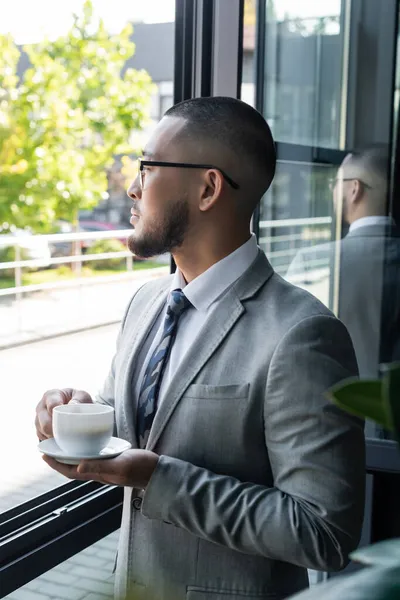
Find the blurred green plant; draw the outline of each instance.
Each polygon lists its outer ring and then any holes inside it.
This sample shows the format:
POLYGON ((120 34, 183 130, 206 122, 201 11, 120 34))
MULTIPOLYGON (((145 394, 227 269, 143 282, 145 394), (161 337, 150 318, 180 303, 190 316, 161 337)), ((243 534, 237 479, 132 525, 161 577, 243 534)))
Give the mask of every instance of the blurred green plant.
MULTIPOLYGON (((13 262, 16 260, 16 251, 14 246, 7 246, 3 247, 0 247, 0 263, 4 263, 13 262)), ((0 278, 14 278, 15 273, 13 268, 8 269, 0 269, 0 278)), ((29 254, 26 249, 21 248, 19 260, 29 260, 30 258, 29 254)))
POLYGON ((7 231, 11 225, 23 228, 28 226, 37 232, 49 232, 54 221, 61 218, 76 223, 79 210, 92 208, 107 196, 107 171, 113 164, 115 155, 127 155, 138 150, 130 145, 129 140, 132 131, 140 130, 145 126, 152 85, 149 75, 144 70, 124 69, 126 61, 134 54, 135 46, 131 41, 132 27, 130 23, 117 35, 109 35, 102 21, 95 18, 91 0, 86 0, 81 15, 75 15, 72 27, 67 34, 53 41, 45 40, 40 43, 23 47, 32 65, 24 73, 20 81, 16 75, 20 52, 9 35, 0 35, 0 229, 7 231))
MULTIPOLYGON (((126 245, 117 239, 103 239, 97 241, 91 245, 88 251, 91 254, 100 254, 112 252, 122 252, 127 251, 126 245)), ((117 257, 115 258, 110 258, 93 261, 91 267, 96 270, 109 270, 115 269, 124 264, 126 259, 117 257)))
MULTIPOLYGON (((338 577, 292 597, 292 600, 351 600, 394 600, 400 598, 400 539, 390 539, 357 550, 350 555, 350 559, 369 567, 349 576, 338 577)), ((333 387, 328 393, 330 399, 343 409, 351 413, 374 421, 394 433, 399 444, 400 442, 400 362, 381 366, 382 378, 379 380, 347 380, 333 387)))

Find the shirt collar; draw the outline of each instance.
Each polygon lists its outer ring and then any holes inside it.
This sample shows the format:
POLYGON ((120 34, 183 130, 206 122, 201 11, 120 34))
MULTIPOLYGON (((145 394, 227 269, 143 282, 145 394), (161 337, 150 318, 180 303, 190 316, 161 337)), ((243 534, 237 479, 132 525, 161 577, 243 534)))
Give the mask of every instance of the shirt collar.
POLYGON ((213 265, 203 273, 187 284, 181 272, 177 269, 174 275, 171 285, 170 291, 178 288, 184 290, 186 296, 193 306, 195 308, 200 311, 207 311, 214 302, 233 285, 238 278, 247 270, 257 257, 258 252, 258 248, 256 236, 252 234, 249 240, 230 254, 213 265))
POLYGON ((394 222, 392 218, 388 216, 369 216, 358 219, 351 224, 349 228, 349 233, 361 227, 375 225, 387 226, 388 225, 394 225, 394 222))

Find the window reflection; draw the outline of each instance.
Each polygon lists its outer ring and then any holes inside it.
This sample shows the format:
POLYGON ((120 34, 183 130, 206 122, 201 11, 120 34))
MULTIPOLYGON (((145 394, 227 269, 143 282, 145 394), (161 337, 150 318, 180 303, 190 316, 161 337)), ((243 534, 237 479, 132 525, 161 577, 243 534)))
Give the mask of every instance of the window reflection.
POLYGON ((396 360, 398 353, 396 335, 398 316, 398 280, 400 261, 400 234, 393 219, 386 215, 387 203, 388 154, 386 148, 375 147, 347 154, 333 179, 332 198, 336 221, 346 233, 342 239, 333 239, 331 243, 313 245, 298 252, 289 266, 287 276, 298 284, 305 286, 315 279, 320 267, 324 269, 321 279, 325 282, 325 292, 321 299, 330 306, 346 325, 352 337, 358 360, 361 377, 376 377, 379 373, 379 363, 396 360))
MULTIPOLYGON (((287 271, 287 278, 312 292, 333 310, 346 326, 352 338, 359 366, 360 376, 364 378, 375 378, 379 376, 381 364, 400 360, 400 333, 399 329, 400 295, 400 230, 391 216, 387 215, 387 203, 389 160, 388 147, 376 146, 347 154, 334 176, 332 188, 332 202, 336 224, 335 233, 343 231, 343 238, 333 236, 330 243, 312 245, 297 252, 287 271)), ((372 429, 367 427, 367 432, 372 433, 372 429)), ((379 435, 386 436, 379 429, 379 435)))
POLYGON ((341 0, 332 0, 328 2, 295 2, 287 0, 277 2, 267 0, 266 13, 265 77, 264 81, 265 97, 264 113, 272 129, 275 138, 280 141, 302 144, 311 144, 332 148, 340 148, 340 124, 343 116, 342 105, 342 79, 344 36, 341 20, 341 0))
MULTIPOLYGON (((265 64, 263 113, 271 125, 277 143, 278 167, 274 184, 263 200, 260 211, 260 241, 276 270, 293 283, 307 289, 331 309, 347 326, 353 341, 362 377, 379 377, 381 364, 399 359, 400 265, 400 231, 390 210, 397 214, 397 198, 391 198, 391 122, 398 129, 399 69, 393 82, 393 67, 398 56, 397 34, 382 4, 362 2, 356 5, 345 0, 294 2, 290 0, 266 0, 265 64)), ((386 433, 367 423, 366 433, 370 436, 387 437, 386 433)))

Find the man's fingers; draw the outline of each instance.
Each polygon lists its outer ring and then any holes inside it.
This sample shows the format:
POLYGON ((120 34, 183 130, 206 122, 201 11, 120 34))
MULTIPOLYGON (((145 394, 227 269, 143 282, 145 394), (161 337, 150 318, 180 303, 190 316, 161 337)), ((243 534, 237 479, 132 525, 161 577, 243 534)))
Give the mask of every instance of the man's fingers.
POLYGON ((110 475, 108 472, 106 463, 109 462, 106 460, 88 460, 84 461, 81 461, 77 469, 78 474, 83 478, 94 481, 97 481, 101 483, 108 484, 113 483, 110 480, 110 475))
POLYGON ((39 421, 38 415, 36 415, 35 420, 36 433, 39 440, 40 441, 47 439, 45 435, 42 433, 41 428, 39 421))
POLYGON ((55 406, 66 404, 71 397, 63 390, 48 390, 43 396, 37 408, 37 429, 44 438, 45 439, 53 437, 52 422, 52 412, 55 406))
POLYGON ((45 404, 48 412, 52 414, 53 409, 57 406, 61 405, 66 404, 71 400, 72 394, 72 390, 66 389, 64 390, 51 390, 46 393, 43 398, 45 400, 45 404))
POLYGON ((78 469, 78 473, 83 474, 93 474, 100 475, 106 470, 107 470, 103 460, 84 460, 79 463, 78 469))
POLYGON ((82 461, 78 466, 61 463, 46 455, 43 455, 43 459, 50 467, 66 477, 70 479, 85 481, 95 481, 106 484, 109 483, 101 474, 101 461, 82 461), (96 463, 100 463, 95 466, 87 468, 80 468, 84 465, 90 465, 91 462, 96 463))
POLYGON ((66 477, 72 479, 82 480, 86 480, 86 477, 79 474, 78 471, 77 466, 73 465, 68 465, 61 463, 54 459, 46 455, 43 455, 42 458, 50 467, 66 477))
POLYGON ((38 435, 39 438, 44 439, 48 438, 53 437, 52 424, 52 419, 46 407, 38 409, 35 422, 38 435))
POLYGON ((72 390, 72 395, 71 402, 76 403, 93 403, 93 401, 90 395, 86 392, 82 390, 72 390))
POLYGON ((63 389, 53 389, 46 392, 39 403, 36 410, 37 415, 36 418, 35 423, 39 439, 45 439, 53 437, 52 420, 52 414, 55 407, 69 403, 70 401, 76 403, 93 403, 91 396, 86 392, 82 390, 75 390, 71 388, 65 388, 63 389))

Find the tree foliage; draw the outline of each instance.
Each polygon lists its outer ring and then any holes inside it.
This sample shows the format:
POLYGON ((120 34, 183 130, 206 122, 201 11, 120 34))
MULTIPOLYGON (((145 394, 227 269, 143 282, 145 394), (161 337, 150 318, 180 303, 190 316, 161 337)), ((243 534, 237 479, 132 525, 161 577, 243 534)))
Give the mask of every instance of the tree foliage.
POLYGON ((129 142, 131 131, 142 129, 145 123, 152 86, 149 75, 144 70, 124 69, 126 61, 134 54, 135 46, 131 40, 132 26, 128 25, 117 35, 108 34, 103 21, 95 22, 91 0, 86 0, 82 14, 74 16, 73 26, 66 35, 53 41, 45 40, 40 43, 23 47, 29 58, 30 66, 18 81, 17 70, 20 53, 10 36, 0 36, 0 225, 4 231, 10 226, 29 227, 38 232, 49 230, 56 219, 62 218, 75 222, 79 209, 91 209, 107 195, 107 169, 111 167, 115 155, 128 154, 134 151, 129 142))

